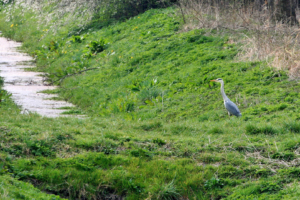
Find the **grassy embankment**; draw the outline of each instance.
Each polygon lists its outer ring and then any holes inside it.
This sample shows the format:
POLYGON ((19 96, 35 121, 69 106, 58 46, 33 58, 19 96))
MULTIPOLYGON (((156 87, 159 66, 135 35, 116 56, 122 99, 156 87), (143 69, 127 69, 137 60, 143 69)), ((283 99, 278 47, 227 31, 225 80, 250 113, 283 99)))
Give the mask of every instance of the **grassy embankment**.
MULTIPOLYGON (((83 119, 62 118, 56 119, 43 118, 35 114, 22 115, 6 93, 2 95, 0 122, 0 167, 1 199, 21 198, 28 199, 36 196, 36 191, 29 183, 42 191, 71 199, 97 199, 114 195, 126 197, 126 199, 218 199, 222 198, 235 199, 296 199, 299 195, 299 147, 300 135, 299 94, 300 87, 297 82, 289 80, 285 71, 276 71, 260 62, 237 62, 233 59, 238 52, 238 47, 225 36, 208 36, 207 30, 180 31, 182 21, 176 14, 177 10, 171 8, 160 10, 152 10, 128 20, 97 28, 93 23, 85 30, 76 35, 76 27, 72 25, 58 27, 55 34, 44 24, 39 24, 29 11, 19 19, 20 9, 13 10, 11 21, 6 21, 5 9, 0 12, 0 29, 5 36, 24 42, 23 49, 37 57, 37 69, 49 73, 50 80, 62 87, 56 91, 63 98, 77 105, 79 110, 70 111, 76 113, 80 111, 90 117, 83 119), (243 115, 242 118, 228 117, 223 105, 218 84, 209 84, 209 79, 220 78, 225 79, 225 89, 228 96, 238 104, 243 115)), ((39 193, 42 199, 60 199, 44 193, 39 193)))

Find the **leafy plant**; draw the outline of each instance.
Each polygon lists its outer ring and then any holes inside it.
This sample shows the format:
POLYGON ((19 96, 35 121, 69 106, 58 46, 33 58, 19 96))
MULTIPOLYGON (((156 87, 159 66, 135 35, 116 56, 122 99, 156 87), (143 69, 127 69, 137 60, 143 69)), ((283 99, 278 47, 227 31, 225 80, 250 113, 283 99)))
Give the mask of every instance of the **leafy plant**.
POLYGON ((92 54, 96 54, 102 52, 105 48, 106 44, 105 40, 101 39, 97 41, 92 41, 88 44, 87 48, 89 48, 92 54))
POLYGON ((278 183, 274 182, 264 182, 262 183, 261 183, 260 187, 259 191, 260 189, 260 193, 274 193, 282 189, 282 188, 278 183))
POLYGON ((49 46, 48 44, 48 48, 50 51, 54 51, 58 50, 59 46, 59 43, 56 41, 50 41, 49 46))
POLYGON ((166 141, 163 140, 159 138, 155 138, 157 139, 153 139, 153 143, 155 143, 161 146, 166 144, 166 141))
POLYGON ((209 190, 211 190, 220 189, 224 187, 224 183, 222 179, 217 179, 219 178, 212 177, 212 178, 206 181, 204 185, 205 188, 209 190))
POLYGON ((35 156, 43 156, 50 157, 55 156, 55 152, 53 150, 52 143, 48 142, 44 140, 36 140, 32 141, 27 141, 27 146, 29 149, 31 154, 35 156))
POLYGON ((85 36, 78 36, 72 35, 71 39, 70 40, 71 42, 76 43, 82 43, 83 41, 84 39, 85 41, 85 36))

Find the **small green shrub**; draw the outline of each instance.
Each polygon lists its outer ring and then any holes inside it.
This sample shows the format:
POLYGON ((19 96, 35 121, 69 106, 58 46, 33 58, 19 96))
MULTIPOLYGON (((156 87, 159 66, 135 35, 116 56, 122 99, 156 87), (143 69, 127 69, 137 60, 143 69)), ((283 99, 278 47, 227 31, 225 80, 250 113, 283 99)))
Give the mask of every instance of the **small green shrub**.
POLYGON ((278 106, 278 110, 281 111, 288 107, 288 105, 286 104, 281 104, 278 106))
POLYGON ((286 161, 290 161, 295 159, 296 157, 296 155, 294 153, 290 152, 278 152, 272 155, 273 160, 274 159, 278 159, 286 161))
POLYGON ((299 179, 300 173, 300 168, 296 167, 289 167, 291 168, 283 169, 278 170, 278 173, 282 176, 284 176, 288 178, 295 178, 299 179))
POLYGON ((49 44, 48 48, 50 51, 54 51, 58 50, 59 46, 59 43, 56 41, 51 41, 49 44))
POLYGON ((78 170, 87 171, 91 171, 95 168, 94 167, 87 164, 77 162, 73 164, 73 168, 74 167, 78 170))
POLYGON ((24 149, 24 144, 19 143, 15 143, 8 147, 1 147, 1 143, 0 145, 0 149, 13 155, 18 156, 22 156, 24 153, 25 147, 24 149))
POLYGON ((51 156, 55 156, 55 153, 53 147, 52 148, 53 143, 48 141, 42 140, 35 140, 33 141, 28 141, 26 142, 31 154, 35 156, 43 156, 47 157, 51 156))
MULTIPOLYGON (((262 182, 264 183, 254 182, 256 183, 248 184, 247 184, 242 187, 238 187, 234 192, 234 193, 229 196, 227 196, 226 200, 257 200, 270 199, 269 197, 272 195, 271 199, 274 196, 271 194, 275 194, 282 189, 282 186, 280 184, 269 182, 262 182)), ((281 198, 281 197, 282 196, 278 197, 281 198)), ((275 199, 277 199, 276 196, 275 199)))
POLYGON ((208 131, 208 133, 213 134, 223 134, 224 133, 223 129, 222 129, 218 127, 216 127, 212 128, 212 129, 208 131))
POLYGON ((268 126, 261 127, 260 132, 267 135, 272 135, 277 133, 277 130, 272 127, 273 126, 268 125, 268 126))
POLYGON ((258 134, 273 135, 277 133, 277 130, 273 128, 273 127, 269 125, 261 127, 258 127, 251 124, 248 124, 246 127, 246 132, 249 134, 254 135, 258 134))
POLYGON ((85 38, 84 36, 75 36, 73 34, 70 40, 71 42, 76 43, 82 43, 85 38))
POLYGON ((221 161, 221 157, 217 155, 210 153, 201 153, 199 156, 198 160, 208 164, 209 163, 213 163, 221 161))
POLYGON ((162 92, 159 88, 155 87, 149 87, 151 88, 146 88, 140 91, 139 95, 138 96, 138 97, 141 101, 146 103, 147 104, 146 100, 151 101, 154 97, 154 99, 161 95, 162 93, 162 92))
POLYGON ((291 140, 284 143, 284 150, 294 150, 300 147, 300 142, 296 140, 297 141, 293 140, 291 140))
POLYGON ((153 143, 155 143, 159 145, 160 146, 167 144, 165 143, 167 142, 159 138, 155 138, 157 139, 153 139, 153 143))
POLYGON ((129 190, 134 192, 137 193, 142 193, 144 190, 145 186, 133 181, 132 177, 131 179, 128 180, 127 184, 128 184, 127 186, 129 190))
POLYGON ((208 115, 202 115, 198 117, 199 122, 201 122, 208 121, 209 117, 208 115))
POLYGON ((291 121, 293 122, 288 122, 284 124, 284 127, 290 131, 294 133, 300 133, 300 123, 298 122, 297 122, 291 121))
POLYGON ((289 103, 293 103, 294 102, 294 98, 292 97, 287 97, 286 96, 285 101, 289 103))
POLYGON ((282 186, 275 182, 263 182, 260 184, 259 193, 275 193, 282 189, 282 186))
POLYGON ((71 135, 65 134, 58 134, 57 133, 56 138, 58 141, 63 141, 67 139, 71 139, 73 137, 71 135))
POLYGON ((143 149, 140 148, 140 149, 130 151, 130 154, 135 157, 140 157, 151 158, 153 156, 152 153, 147 150, 143 149))
POLYGON ((212 177, 212 178, 206 181, 204 185, 205 188, 209 190, 211 190, 220 189, 224 187, 224 181, 221 179, 217 179, 219 178, 212 177))
POLYGON ((163 126, 161 122, 154 122, 152 123, 144 124, 140 126, 143 130, 148 131, 156 130, 162 128, 163 126))
POLYGON ((266 146, 264 144, 258 143, 251 143, 248 141, 240 141, 232 144, 232 148, 233 148, 238 151, 240 152, 244 152, 248 151, 249 152, 262 151, 266 151, 266 146))
POLYGON ((265 177, 265 178, 273 174, 273 172, 269 169, 264 168, 260 169, 257 169, 255 173, 256 176, 259 177, 265 177))
POLYGON ((219 171, 219 177, 222 178, 226 178, 241 177, 244 173, 244 171, 238 168, 234 167, 230 165, 228 166, 221 166, 220 170, 219 171))
POLYGON ((260 129, 257 127, 253 125, 250 124, 246 126, 246 131, 248 134, 252 134, 252 135, 260 133, 260 129))
POLYGON ((209 37, 201 35, 196 35, 194 36, 189 36, 187 39, 188 42, 191 43, 201 44, 204 43, 212 42, 216 39, 212 37, 209 37))
POLYGON ((126 104, 126 108, 125 111, 128 112, 133 112, 135 109, 135 104, 133 102, 129 102, 126 104))
POLYGON ((101 39, 97 41, 92 41, 88 44, 87 48, 91 51, 92 54, 96 54, 103 51, 105 48, 106 43, 105 40, 101 39))

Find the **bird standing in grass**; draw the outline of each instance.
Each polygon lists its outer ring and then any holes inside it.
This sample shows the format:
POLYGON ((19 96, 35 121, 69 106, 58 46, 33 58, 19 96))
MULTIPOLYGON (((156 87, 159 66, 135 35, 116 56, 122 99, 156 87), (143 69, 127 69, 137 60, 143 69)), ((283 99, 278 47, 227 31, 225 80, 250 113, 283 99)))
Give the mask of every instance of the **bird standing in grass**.
POLYGON ((210 81, 217 82, 221 83, 221 92, 224 102, 225 108, 227 109, 229 117, 231 115, 234 115, 238 117, 242 116, 236 104, 231 101, 226 95, 224 91, 224 83, 223 79, 219 78, 218 79, 212 80, 210 81))

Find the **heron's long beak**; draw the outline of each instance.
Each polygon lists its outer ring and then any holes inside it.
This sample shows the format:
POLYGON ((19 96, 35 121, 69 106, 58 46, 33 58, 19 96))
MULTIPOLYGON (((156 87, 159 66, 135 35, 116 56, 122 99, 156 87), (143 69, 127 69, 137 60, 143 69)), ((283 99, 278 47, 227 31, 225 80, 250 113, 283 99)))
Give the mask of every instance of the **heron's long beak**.
POLYGON ((209 81, 218 82, 215 80, 211 80, 209 81))

